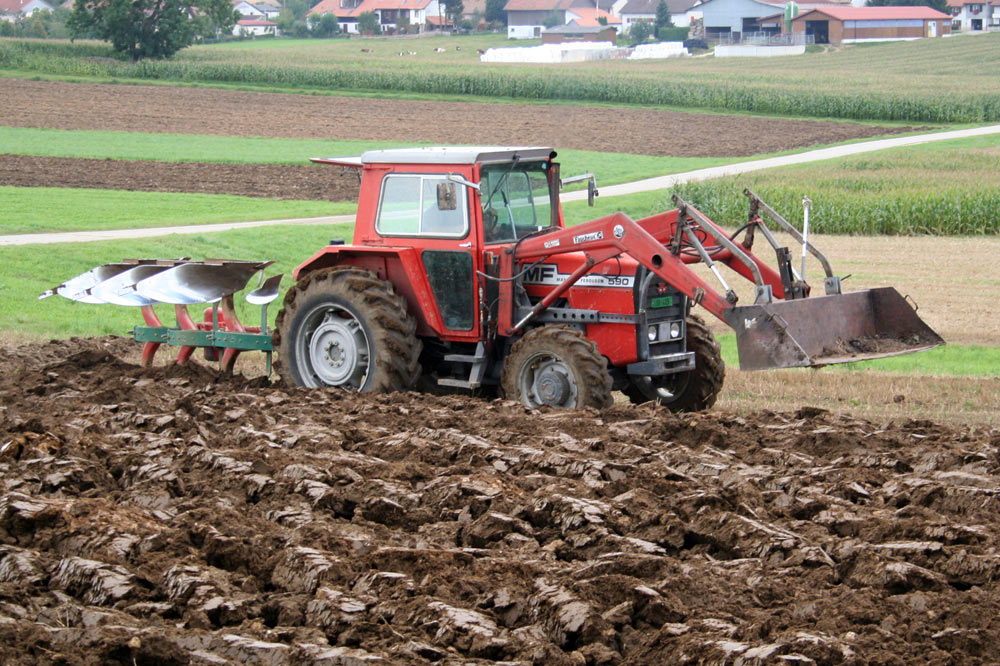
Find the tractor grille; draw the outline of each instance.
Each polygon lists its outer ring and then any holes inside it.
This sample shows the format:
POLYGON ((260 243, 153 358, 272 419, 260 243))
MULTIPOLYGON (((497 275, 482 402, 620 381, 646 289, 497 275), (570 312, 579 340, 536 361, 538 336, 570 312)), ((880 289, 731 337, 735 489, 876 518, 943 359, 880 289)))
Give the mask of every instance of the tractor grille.
POLYGON ((686 330, 685 319, 687 311, 687 297, 673 286, 644 269, 640 269, 636 275, 635 298, 636 311, 640 316, 636 331, 638 358, 644 360, 686 351, 686 330), (650 327, 656 327, 655 339, 650 339, 650 327))

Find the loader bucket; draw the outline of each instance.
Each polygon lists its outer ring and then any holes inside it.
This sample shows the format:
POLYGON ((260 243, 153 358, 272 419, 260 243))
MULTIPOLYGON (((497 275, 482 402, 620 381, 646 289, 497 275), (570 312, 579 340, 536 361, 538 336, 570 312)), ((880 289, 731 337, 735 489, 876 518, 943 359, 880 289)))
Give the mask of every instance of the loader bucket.
POLYGON ((943 339, 924 323, 913 308, 894 288, 886 287, 847 293, 735 307, 726 312, 727 323, 736 331, 741 370, 800 367, 814 367, 894 356, 927 350, 945 343, 943 339))

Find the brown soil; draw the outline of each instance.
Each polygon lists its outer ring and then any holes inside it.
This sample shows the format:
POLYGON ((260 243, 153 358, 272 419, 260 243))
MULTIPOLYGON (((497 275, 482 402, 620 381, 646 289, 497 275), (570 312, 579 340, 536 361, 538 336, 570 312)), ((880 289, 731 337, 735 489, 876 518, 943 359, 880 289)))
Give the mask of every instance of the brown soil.
POLYGON ((877 424, 806 407, 794 413, 672 415, 645 407, 619 406, 600 412, 533 412, 509 402, 412 394, 371 396, 287 388, 258 379, 224 377, 205 367, 141 369, 125 361, 136 353, 130 340, 67 340, 0 351, 0 664, 448 664, 511 661, 528 664, 993 664, 1000 649, 1000 430, 917 421, 877 424))
POLYGON ((186 163, 60 158, 13 155, 0 155, 0 185, 30 187, 59 187, 148 191, 225 194, 282 199, 356 201, 359 189, 357 175, 327 166, 261 165, 186 163))
POLYGON ((656 109, 421 101, 284 94, 165 86, 137 86, 36 81, 0 78, 0 115, 3 125, 78 130, 103 130, 272 137, 350 139, 380 141, 417 141, 444 144, 502 145, 544 145, 564 149, 671 156, 747 156, 914 130, 847 123, 675 112, 656 109))

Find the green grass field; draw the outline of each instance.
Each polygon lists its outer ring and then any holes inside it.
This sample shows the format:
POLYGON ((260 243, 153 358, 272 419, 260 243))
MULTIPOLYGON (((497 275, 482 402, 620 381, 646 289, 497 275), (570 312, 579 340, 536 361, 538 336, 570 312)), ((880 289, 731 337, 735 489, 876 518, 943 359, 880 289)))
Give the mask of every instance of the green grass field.
POLYGON ((3 202, 4 213, 0 220, 0 234, 34 233, 169 226, 337 215, 352 213, 355 209, 354 203, 340 203, 317 201, 276 200, 226 195, 190 194, 58 188, 28 188, 0 186, 0 198, 3 202))
MULTIPOLYGON (((0 127, 0 153, 54 157, 182 162, 310 165, 309 158, 318 157, 358 155, 367 150, 424 145, 418 143, 276 138, 162 134, 105 131, 78 131, 9 127, 0 127)), ((665 157, 573 150, 559 150, 559 159, 564 177, 589 171, 595 173, 600 184, 613 184, 741 161, 746 158, 715 158, 665 157)), ((331 169, 329 166, 318 165, 314 168, 331 169)))
POLYGON ((95 44, 71 45, 0 39, 0 67, 15 73, 253 86, 302 91, 387 91, 397 94, 453 95, 640 104, 799 116, 950 123, 1000 120, 1000 81, 992 74, 1000 64, 1000 33, 978 36, 876 44, 784 58, 679 58, 656 61, 607 60, 554 66, 480 63, 477 48, 517 45, 495 35, 439 37, 404 43, 387 40, 270 40, 190 47, 169 61, 144 61, 134 64, 94 56, 95 44), (397 56, 403 48, 418 50, 416 56, 397 56), (361 53, 362 46, 374 52, 361 53))

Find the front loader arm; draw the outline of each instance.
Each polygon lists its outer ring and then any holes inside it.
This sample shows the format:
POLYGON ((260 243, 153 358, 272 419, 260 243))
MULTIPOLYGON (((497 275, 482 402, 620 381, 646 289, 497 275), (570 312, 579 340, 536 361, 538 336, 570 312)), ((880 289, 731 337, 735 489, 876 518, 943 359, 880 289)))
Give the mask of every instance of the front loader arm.
POLYGON ((725 311, 735 303, 735 298, 727 300, 690 269, 680 255, 674 253, 642 226, 623 213, 618 212, 571 228, 527 238, 505 251, 500 259, 500 276, 505 279, 500 287, 499 333, 509 336, 521 332, 528 321, 548 307, 593 267, 618 255, 626 254, 675 287, 721 320, 726 322, 725 311), (523 262, 541 259, 571 252, 583 252, 587 259, 580 267, 533 308, 530 314, 518 322, 513 321, 513 301, 514 278, 518 266, 523 262))

